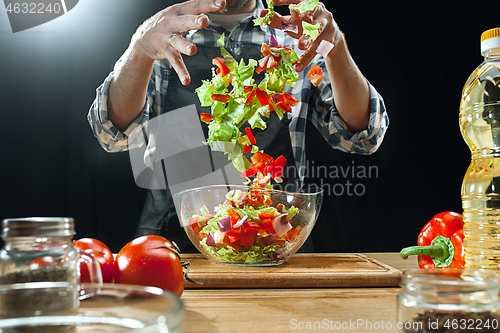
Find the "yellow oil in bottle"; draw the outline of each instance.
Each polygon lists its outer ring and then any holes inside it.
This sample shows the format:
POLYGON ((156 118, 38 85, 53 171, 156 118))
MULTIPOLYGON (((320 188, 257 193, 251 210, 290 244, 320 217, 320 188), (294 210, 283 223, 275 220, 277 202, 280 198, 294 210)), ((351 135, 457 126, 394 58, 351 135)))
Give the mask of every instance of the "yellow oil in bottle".
POLYGON ((465 85, 462 93, 459 122, 461 132, 472 153, 471 163, 465 175, 462 187, 462 198, 464 221, 464 236, 465 260, 467 268, 492 270, 500 275, 500 28, 485 31, 481 38, 481 50, 485 60, 478 66, 470 76, 465 85))

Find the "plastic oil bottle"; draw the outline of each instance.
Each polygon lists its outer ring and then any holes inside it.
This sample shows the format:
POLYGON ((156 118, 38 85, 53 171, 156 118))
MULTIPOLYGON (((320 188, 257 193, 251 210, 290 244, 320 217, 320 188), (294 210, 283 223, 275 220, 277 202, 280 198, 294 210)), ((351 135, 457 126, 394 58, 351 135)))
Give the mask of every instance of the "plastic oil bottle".
POLYGON ((459 122, 462 135, 472 152, 471 163, 463 180, 462 189, 462 203, 464 212, 465 258, 467 268, 491 270, 500 275, 500 28, 484 31, 481 37, 481 53, 484 57, 484 61, 473 71, 464 86, 461 98, 459 122))

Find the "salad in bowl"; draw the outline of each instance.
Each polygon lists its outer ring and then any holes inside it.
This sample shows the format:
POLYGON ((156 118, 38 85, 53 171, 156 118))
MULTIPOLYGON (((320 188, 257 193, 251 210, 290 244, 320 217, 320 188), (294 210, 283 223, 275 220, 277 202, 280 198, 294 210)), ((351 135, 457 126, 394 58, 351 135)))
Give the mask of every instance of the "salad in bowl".
POLYGON ((179 217, 185 232, 197 249, 211 261, 219 264, 260 266, 261 265, 278 265, 283 263, 303 245, 313 228, 319 213, 323 197, 323 191, 315 187, 304 191, 295 193, 259 187, 240 185, 214 185, 185 190, 174 195, 179 217))

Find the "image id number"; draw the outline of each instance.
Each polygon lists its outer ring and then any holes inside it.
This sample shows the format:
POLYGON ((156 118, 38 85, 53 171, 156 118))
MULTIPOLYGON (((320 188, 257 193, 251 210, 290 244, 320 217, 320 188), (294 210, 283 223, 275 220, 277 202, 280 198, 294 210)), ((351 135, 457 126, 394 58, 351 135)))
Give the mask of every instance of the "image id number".
POLYGON ((468 330, 476 329, 480 330, 485 329, 491 329, 495 330, 499 328, 499 324, 497 319, 489 319, 485 320, 477 319, 449 319, 445 321, 444 327, 448 329, 456 330, 458 329, 463 330, 467 329, 468 330))
POLYGON ((58 13, 62 10, 60 2, 51 3, 47 4, 30 2, 32 3, 10 3, 6 6, 6 10, 9 14, 13 13, 18 14, 18 13, 29 14, 37 14, 54 13, 58 13))

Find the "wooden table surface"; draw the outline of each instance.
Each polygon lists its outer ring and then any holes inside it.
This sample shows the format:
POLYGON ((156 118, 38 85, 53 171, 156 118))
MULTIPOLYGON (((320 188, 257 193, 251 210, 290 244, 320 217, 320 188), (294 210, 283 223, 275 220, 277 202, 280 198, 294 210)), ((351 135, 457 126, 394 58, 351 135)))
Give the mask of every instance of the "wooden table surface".
MULTIPOLYGON (((241 289, 186 289, 181 298, 185 305, 185 316, 184 333, 196 333, 283 332, 310 331, 327 332, 331 331, 352 332, 397 332, 396 296, 402 290, 398 287, 359 287, 345 288, 311 288, 253 289, 249 288, 241 289)), ((363 253, 367 256, 401 271, 418 267, 416 259, 401 260, 398 253, 363 253)))

